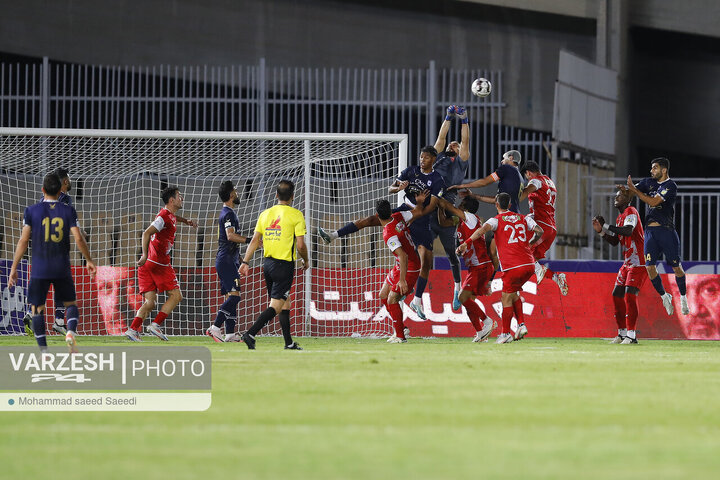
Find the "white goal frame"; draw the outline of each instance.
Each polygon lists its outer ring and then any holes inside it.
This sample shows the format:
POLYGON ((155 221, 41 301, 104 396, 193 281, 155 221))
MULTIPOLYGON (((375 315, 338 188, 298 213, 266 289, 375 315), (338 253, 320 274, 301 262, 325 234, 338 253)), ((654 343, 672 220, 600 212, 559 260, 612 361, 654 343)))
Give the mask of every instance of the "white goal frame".
MULTIPOLYGON (((303 142, 304 186, 310 186, 313 165, 317 160, 313 157, 312 148, 322 142, 338 142, 350 145, 354 142, 371 142, 397 144, 397 170, 391 173, 393 177, 408 166, 408 136, 404 134, 343 134, 224 132, 143 131, 135 130, 68 129, 0 128, 0 139, 7 137, 41 137, 48 139, 59 137, 139 140, 144 139, 154 141, 237 141, 260 142, 258 145, 269 145, 261 142, 303 142)), ((44 140, 40 142, 38 168, 33 167, 36 175, 41 179, 43 174, 59 166, 69 169, 71 178, 83 176, 84 171, 77 171, 71 160, 58 162, 44 140)), ((305 285, 303 298, 304 308, 303 326, 300 330, 298 323, 294 323, 295 334, 308 335, 312 332, 311 324, 310 305, 313 285, 311 272, 305 272, 303 279, 305 285)), ((318 225, 315 218, 307 213, 313 209, 311 194, 303 195, 302 203, 292 205, 304 212, 307 223, 307 236, 315 236, 318 225)), ((16 202, 12 207, 19 207, 20 214, 30 204, 36 202, 40 195, 39 189, 27 198, 16 202)), ((0 148, 0 168, 3 174, 7 168, 5 152, 0 148)), ((372 211, 358 210, 347 221, 368 216, 372 211)), ((317 252, 310 249, 309 253, 312 267, 315 267, 317 252)), ((213 197, 210 201, 220 206, 216 190, 207 192, 213 197)), ((390 333, 390 323, 388 322, 384 333, 390 333)), ((243 329, 242 322, 238 321, 238 330, 243 329)), ((387 262, 382 266, 387 269, 392 265, 387 262)), ((211 319, 207 317, 206 327, 211 323, 211 319)), ((256 253, 255 259, 257 264, 260 256, 256 253)), ((178 232, 185 227, 178 225, 178 232)), ((388 187, 392 178, 388 176, 388 187)), ((243 234, 252 234, 252 232, 239 232, 243 234)), ((380 285, 376 285, 375 291, 379 290, 380 285)), ((222 175, 209 175, 215 177, 222 177, 222 175)), ((241 246, 241 256, 245 247, 241 246)), ((390 198, 389 194, 385 193, 386 198, 390 198)), ((70 250, 77 250, 73 245, 70 250)), ((160 304, 151 315, 155 314, 160 304)), ((53 317, 48 311, 48 318, 53 317)), ((356 333, 347 331, 348 335, 356 333)), ((163 300, 159 297, 158 304, 163 300)))

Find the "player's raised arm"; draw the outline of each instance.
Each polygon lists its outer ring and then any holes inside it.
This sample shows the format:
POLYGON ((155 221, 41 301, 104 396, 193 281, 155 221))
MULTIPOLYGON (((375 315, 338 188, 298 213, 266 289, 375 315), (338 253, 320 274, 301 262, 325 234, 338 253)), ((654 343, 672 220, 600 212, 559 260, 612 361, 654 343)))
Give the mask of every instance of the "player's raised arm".
POLYGON ((16 247, 12 265, 8 277, 8 288, 12 288, 17 284, 18 273, 17 271, 19 263, 26 252, 28 247, 32 232, 32 228, 28 225, 24 225, 21 234, 21 236, 16 247))
POLYGON ((96 271, 96 265, 92 258, 88 245, 84 237, 83 232, 78 228, 80 227, 75 226, 70 229, 71 233, 72 233, 75 240, 76 245, 86 261, 86 267, 91 278, 94 278, 96 271))
POLYGON ((447 106, 445 119, 441 125, 434 147, 436 151, 440 152, 445 149, 447 136, 451 122, 455 115, 455 105, 447 106))
POLYGON ((395 182, 388 187, 388 192, 392 194, 393 194, 397 193, 406 189, 410 182, 406 181, 395 180, 395 182))
POLYGON ((176 214, 176 220, 181 223, 183 223, 196 229, 198 228, 198 224, 197 222, 193 220, 187 219, 176 214))
MULTIPOLYGON (((493 175, 488 175, 486 178, 480 179, 474 181, 466 184, 455 185, 448 188, 448 190, 456 190, 468 188, 474 188, 483 187, 491 184, 497 181, 493 175)), ((492 202, 494 204, 494 198, 492 202)))
POLYGON ((445 198, 438 197, 438 211, 446 210, 449 211, 460 219, 464 221, 466 219, 465 212, 451 203, 444 199, 445 198))
POLYGON ((627 177, 627 189, 635 195, 642 201, 651 207, 656 207, 660 204, 665 200, 661 195, 657 195, 652 197, 648 195, 639 189, 640 183, 636 185, 632 181, 631 175, 627 177))
POLYGON ((458 118, 460 118, 462 123, 461 130, 461 140, 459 153, 459 157, 462 161, 466 162, 469 160, 470 154, 469 146, 470 142, 469 126, 466 109, 462 107, 457 107, 457 109, 461 109, 463 111, 461 113, 457 113, 458 118))
POLYGON ((519 203, 525 200, 530 194, 538 190, 538 187, 531 181, 523 190, 520 195, 519 199, 519 203))
POLYGON ((592 224, 593 228, 608 244, 615 246, 619 244, 619 240, 618 236, 614 233, 608 230, 603 229, 606 223, 604 217, 598 215, 592 218, 592 224))
POLYGON ((492 229, 492 226, 486 222, 482 227, 478 229, 471 235, 469 239, 459 245, 456 250, 456 254, 461 254, 465 252, 470 244, 474 241, 479 239, 486 233, 492 229))

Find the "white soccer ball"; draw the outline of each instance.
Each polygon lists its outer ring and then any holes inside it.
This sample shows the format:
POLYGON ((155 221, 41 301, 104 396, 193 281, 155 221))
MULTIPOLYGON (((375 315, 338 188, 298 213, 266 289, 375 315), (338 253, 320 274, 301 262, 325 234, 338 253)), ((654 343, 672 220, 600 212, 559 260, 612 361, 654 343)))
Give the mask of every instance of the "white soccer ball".
POLYGON ((482 98, 487 96, 491 94, 492 89, 492 85, 490 81, 484 78, 478 78, 473 81, 471 88, 471 90, 474 95, 482 98))

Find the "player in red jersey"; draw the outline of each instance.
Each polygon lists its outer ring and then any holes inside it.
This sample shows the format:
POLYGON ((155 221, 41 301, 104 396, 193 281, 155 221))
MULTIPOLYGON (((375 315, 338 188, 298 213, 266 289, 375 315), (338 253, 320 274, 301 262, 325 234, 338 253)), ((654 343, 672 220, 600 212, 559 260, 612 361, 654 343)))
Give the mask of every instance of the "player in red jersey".
MULTIPOLYGON (((487 221, 469 237, 471 241, 477 240, 487 232, 494 231, 497 248, 499 265, 503 275, 502 303, 503 307, 501 332, 496 343, 509 343, 513 341, 511 330, 511 321, 514 313, 518 323, 515 339, 520 340, 527 334, 522 307, 522 301, 518 292, 534 273, 534 259, 530 248, 541 239, 544 230, 535 223, 533 219, 508 210, 511 204, 511 196, 506 193, 499 193, 496 198, 496 208, 499 214, 487 221), (533 236, 528 242, 528 230, 535 231, 533 236)), ((468 242, 463 242, 457 249, 457 254, 463 254, 468 248, 468 242)))
POLYGON ((131 341, 141 341, 139 333, 146 317, 156 306, 157 292, 168 292, 167 300, 162 306, 155 319, 147 328, 147 332, 165 341, 169 341, 167 337, 162 331, 160 327, 164 321, 182 299, 178 281, 175 272, 170 263, 170 251, 174 243, 176 228, 176 222, 184 223, 197 229, 197 222, 175 215, 183 207, 183 197, 177 187, 167 187, 161 193, 161 197, 165 205, 151 224, 142 234, 142 256, 138 261, 138 281, 139 289, 145 300, 125 334, 131 341))
POLYGON ((476 296, 487 294, 490 282, 495 270, 494 263, 488 253, 484 235, 475 240, 470 240, 472 234, 482 226, 482 220, 472 212, 477 212, 479 205, 478 199, 466 195, 457 207, 443 198, 439 198, 438 211, 439 224, 444 227, 455 225, 454 221, 446 218, 444 211, 450 211, 458 220, 456 236, 459 242, 466 244, 467 248, 463 254, 464 262, 469 272, 462 283, 458 299, 465 308, 469 318, 476 332, 473 342, 485 342, 495 327, 495 323, 475 301, 476 296))
POLYGON ((615 317, 618 327, 618 334, 610 343, 637 344, 636 333, 635 329, 638 316, 638 303, 637 296, 640 289, 648 276, 645 266, 644 243, 644 232, 637 209, 629 205, 631 200, 631 193, 626 190, 618 190, 615 196, 614 205, 620 213, 617 218, 615 226, 608 225, 602 216, 595 216, 592 221, 594 230, 600 234, 606 242, 614 246, 621 243, 624 254, 624 262, 619 271, 612 294, 615 310, 615 317))
POLYGON ((556 237, 557 231, 555 220, 555 204, 557 192, 554 182, 541 172, 538 163, 530 161, 523 168, 525 177, 529 182, 520 196, 520 202, 527 197, 530 211, 529 216, 544 229, 544 233, 540 241, 531 248, 535 261, 535 270, 538 286, 549 272, 554 281, 558 284, 562 295, 568 295, 568 289, 565 273, 556 273, 549 269, 547 264, 541 265, 538 261, 544 258, 546 253, 550 248, 556 237))
POLYGON ((408 285, 414 285, 421 271, 421 261, 411 236, 408 223, 423 215, 423 205, 429 191, 416 194, 417 203, 412 211, 400 211, 393 213, 389 201, 382 199, 376 202, 376 212, 383 228, 383 239, 385 243, 396 258, 395 265, 387 276, 379 293, 380 300, 387 310, 393 321, 394 335, 389 338, 388 343, 405 343, 406 339, 402 310, 399 303, 406 295, 410 293, 408 285))

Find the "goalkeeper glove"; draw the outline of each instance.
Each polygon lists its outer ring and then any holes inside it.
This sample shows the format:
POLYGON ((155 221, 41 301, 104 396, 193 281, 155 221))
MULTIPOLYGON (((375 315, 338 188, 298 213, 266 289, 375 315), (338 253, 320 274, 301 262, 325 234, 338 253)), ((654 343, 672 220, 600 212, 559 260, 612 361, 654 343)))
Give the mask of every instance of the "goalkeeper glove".
POLYGON ((455 108, 455 116, 459 118, 460 119, 462 124, 466 124, 468 123, 467 112, 465 108, 463 107, 458 106, 456 107, 455 108))
POLYGON ((451 121, 455 115, 455 106, 453 105, 447 107, 447 111, 445 119, 447 121, 451 121))

